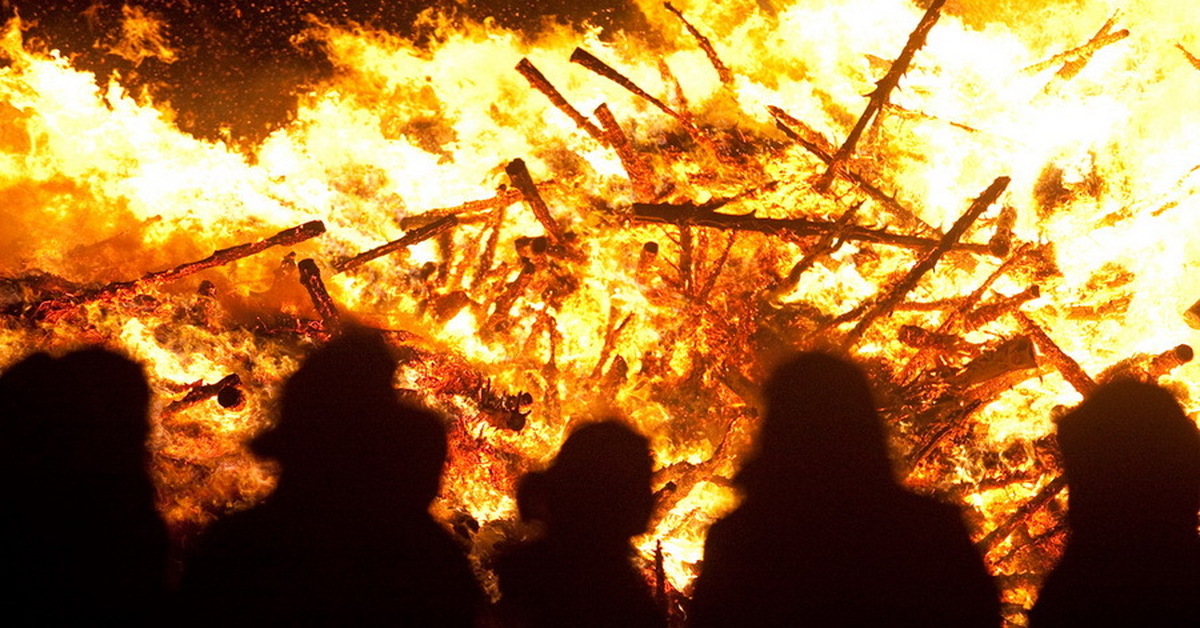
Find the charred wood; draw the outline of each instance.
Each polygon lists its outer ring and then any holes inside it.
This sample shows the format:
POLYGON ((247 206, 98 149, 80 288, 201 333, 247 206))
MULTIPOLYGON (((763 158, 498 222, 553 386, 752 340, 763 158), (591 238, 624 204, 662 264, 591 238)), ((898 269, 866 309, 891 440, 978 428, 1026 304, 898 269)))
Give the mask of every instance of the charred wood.
POLYGON ((307 291, 317 312, 321 317, 327 332, 331 334, 339 334, 341 327, 341 319, 337 308, 326 288, 317 265, 313 259, 305 259, 298 263, 299 277, 301 282, 307 291))
POLYGON ((413 229, 398 239, 346 259, 339 260, 333 264, 334 273, 342 273, 358 267, 365 263, 426 240, 435 236, 449 229, 457 224, 457 218, 453 215, 447 215, 427 225, 413 229))
POLYGON ((580 48, 576 48, 570 57, 570 61, 576 63, 601 76, 617 84, 650 103, 663 112, 687 126, 691 125, 685 116, 671 108, 657 98, 648 93, 622 74, 593 55, 580 48))
POLYGON ((1017 510, 979 540, 976 544, 982 554, 986 555, 1032 515, 1052 501, 1066 486, 1066 478, 1062 476, 1057 476, 1044 485, 1035 495, 1020 506, 1017 510))
POLYGON ((208 257, 201 260, 183 264, 170 269, 150 273, 136 280, 123 282, 114 282, 93 290, 78 294, 53 298, 34 303, 25 310, 37 319, 52 319, 80 305, 101 300, 121 298, 146 289, 167 284, 208 269, 225 265, 256 254, 276 246, 291 246, 325 233, 325 225, 320 221, 312 221, 280 232, 266 239, 216 251, 208 257))
POLYGON ((842 163, 852 155, 862 134, 888 100, 892 91, 896 88, 915 54, 923 46, 930 31, 940 17, 940 11, 947 0, 933 0, 928 9, 910 35, 905 46, 884 77, 877 82, 877 87, 872 93, 866 108, 845 141, 829 163, 828 168, 818 181, 816 189, 822 192, 828 191, 842 163))
POLYGON ((181 398, 166 405, 160 413, 161 418, 166 419, 206 400, 216 398, 219 404, 225 408, 238 408, 244 403, 244 396, 239 387, 241 383, 240 377, 235 373, 224 377, 212 384, 206 384, 198 382, 181 398))
POLYGON ((705 36, 689 22, 680 10, 673 6, 670 2, 664 3, 665 8, 677 16, 689 32, 696 40, 717 72, 723 85, 732 86, 734 79, 732 73, 717 54, 710 40, 705 36))
POLYGON ((520 201, 523 197, 519 190, 508 188, 500 191, 493 197, 477 200, 469 201, 453 207, 434 209, 417 215, 406 217, 400 220, 400 228, 405 229, 416 229, 437 221, 447 216, 456 216, 460 223, 471 222, 471 216, 497 209, 502 209, 520 201))
POLYGON ((494 309, 485 321, 481 331, 485 336, 505 331, 509 325, 509 317, 512 306, 519 297, 523 295, 536 270, 536 266, 527 259, 522 258, 520 272, 514 280, 508 284, 494 302, 494 309))
POLYGON ((573 120, 579 127, 601 143, 609 143, 609 139, 604 132, 574 108, 540 71, 535 65, 526 58, 522 58, 516 68, 529 82, 536 89, 547 97, 553 105, 573 120))
MULTIPOLYGON (((777 107, 772 106, 767 108, 775 119, 777 128, 827 165, 832 163, 835 149, 819 132, 777 107)), ((844 165, 838 169, 838 174, 855 184, 868 196, 884 207, 894 215, 917 228, 924 233, 940 237, 941 233, 916 215, 913 211, 902 205, 894 196, 887 193, 844 165)))
POLYGON ((613 147, 629 177, 633 188, 635 202, 649 202, 655 198, 655 187, 651 176, 651 172, 634 149, 628 138, 606 104, 602 104, 595 110, 595 114, 602 126, 609 145, 613 147))
POLYGON ((1176 46, 1181 52, 1193 67, 1200 71, 1200 59, 1195 56, 1189 51, 1181 44, 1177 43, 1176 46))
MULTIPOLYGON (((835 221, 819 220, 803 218, 768 218, 756 217, 753 213, 736 215, 716 212, 716 208, 724 205, 725 201, 703 204, 634 204, 632 217, 635 222, 679 225, 688 224, 725 230, 760 232, 771 235, 786 232, 799 237, 819 237, 825 235, 835 228, 835 221)), ((927 249, 939 247, 939 240, 925 237, 902 234, 855 225, 848 225, 842 235, 845 240, 882 244, 913 249, 927 249)), ((985 255, 991 255, 986 245, 955 242, 949 250, 985 255)))
POLYGON ((1008 177, 999 177, 970 206, 932 250, 928 251, 920 261, 861 317, 856 325, 843 341, 843 346, 848 348, 856 344, 871 324, 881 316, 890 315, 897 304, 903 300, 916 286, 920 279, 934 267, 944 254, 956 245, 958 241, 979 216, 991 206, 1005 190, 1010 180, 1008 177))
POLYGON ((977 308, 962 315, 962 325, 968 329, 975 329, 999 318, 1005 314, 1015 311, 1026 302, 1040 297, 1040 287, 1035 285, 1027 288, 1018 294, 1007 297, 1000 297, 995 300, 981 305, 977 308))
POLYGON ((1099 30, 1087 43, 1055 55, 1048 59, 1025 68, 1021 71, 1031 74, 1035 74, 1060 63, 1064 64, 1055 76, 1065 80, 1069 79, 1079 72, 1095 52, 1104 47, 1128 37, 1130 33, 1125 29, 1113 32, 1109 32, 1115 21, 1115 14, 1099 30))
POLYGON ((1087 396, 1095 389, 1096 383, 1080 366, 1076 361, 1062 350, 1036 322, 1023 312, 1018 310, 1013 313, 1024 330, 1033 340, 1041 352, 1047 359, 1080 394, 1087 396))
POLYGON ((561 247, 565 242, 565 232, 550 213, 548 208, 541 196, 523 160, 518 158, 513 160, 506 168, 507 173, 515 186, 521 193, 537 219, 543 226, 552 245, 561 247))
POLYGON ((1100 383, 1131 379, 1152 383, 1176 368, 1191 361, 1194 357, 1194 351, 1190 345, 1181 344, 1173 348, 1158 354, 1139 353, 1123 360, 1107 368, 1097 376, 1096 381, 1100 383))
POLYGON ((1002 258, 1007 256, 1012 247, 1013 229, 1017 216, 1015 208, 1010 205, 1004 205, 996 222, 996 231, 988 243, 989 248, 995 257, 1002 258))
MULTIPOLYGON (((954 332, 959 328, 963 317, 969 308, 974 307, 991 287, 995 281, 1005 274, 1019 261, 1023 259, 1031 248, 1027 245, 1020 248, 998 266, 971 294, 957 302, 934 333, 943 334, 954 332)), ((925 367, 931 357, 937 354, 930 350, 922 349, 907 362, 901 372, 900 377, 901 381, 908 381, 914 373, 925 367)))

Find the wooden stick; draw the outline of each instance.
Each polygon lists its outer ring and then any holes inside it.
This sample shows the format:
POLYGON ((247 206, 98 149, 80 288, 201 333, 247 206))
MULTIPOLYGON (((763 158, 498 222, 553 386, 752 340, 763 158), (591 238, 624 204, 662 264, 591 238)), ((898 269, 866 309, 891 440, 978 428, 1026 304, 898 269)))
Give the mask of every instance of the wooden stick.
POLYGON ((609 143, 604 133, 569 103, 565 98, 527 58, 522 58, 516 68, 529 82, 533 87, 545 95, 553 105, 573 120, 577 125, 591 136, 602 143, 609 143))
POLYGON ((649 102, 668 115, 676 119, 685 125, 691 127, 685 116, 673 110, 660 100, 642 89, 626 77, 596 57, 580 48, 576 48, 571 56, 570 61, 578 64, 605 78, 623 87, 627 90, 649 102))
POLYGON ((300 272, 300 282, 308 292, 309 297, 325 325, 325 332, 332 334, 336 334, 342 330, 342 318, 333 299, 325 288, 325 282, 321 280, 321 271, 317 266, 317 262, 310 258, 302 260, 295 266, 300 272))
MULTIPOLYGON (((1015 262, 1024 257, 1031 248, 1025 244, 1006 259, 969 295, 957 303, 934 332, 936 334, 948 334, 955 331, 968 310, 981 300, 983 296, 996 280, 1007 272, 1015 262)), ((914 375, 914 371, 923 368, 933 353, 925 348, 917 352, 905 365, 900 372, 899 380, 907 382, 914 375)))
POLYGON ((492 197, 484 199, 469 201, 453 207, 433 209, 417 215, 406 217, 400 220, 400 228, 407 230, 422 227, 450 215, 458 217, 460 223, 468 222, 465 215, 485 212, 506 207, 520 201, 523 197, 518 189, 506 188, 492 197))
POLYGON ((1099 49, 1128 37, 1129 31, 1124 29, 1112 33, 1108 32, 1115 20, 1115 15, 1110 18, 1088 42, 1082 45, 1057 54, 1045 60, 1022 69, 1022 73, 1035 74, 1060 63, 1064 63, 1064 68, 1081 60, 1085 61, 1099 49))
MULTIPOLYGON (((211 384, 205 384, 201 382, 191 388, 184 397, 172 402, 163 408, 160 414, 160 418, 166 418, 179 413, 208 399, 218 397, 227 389, 234 389, 242 383, 238 374, 230 374, 211 384)), ((244 399, 238 390, 238 395, 231 397, 228 401, 221 399, 217 400, 224 407, 235 407, 244 399)))
POLYGON ((425 226, 411 230, 399 239, 371 249, 350 258, 340 260, 331 265, 336 275, 353 269, 365 263, 426 240, 445 231, 459 223, 455 215, 447 215, 425 226))
POLYGON ((732 86, 735 81, 731 71, 721 60, 717 54, 710 40, 702 34, 692 25, 680 11, 669 2, 664 2, 665 8, 677 16, 689 32, 697 41, 700 47, 704 52, 715 69, 723 85, 732 86))
POLYGON ((1080 366, 1074 359, 1063 351, 1048 335, 1044 330, 1025 313, 1019 310, 1012 313, 1015 318, 1029 335, 1047 359, 1079 393, 1087 397, 1096 387, 1096 383, 1080 366))
POLYGON ((1060 475, 1052 479, 1037 492, 1034 496, 1019 507, 1016 511, 983 537, 976 544, 982 554, 986 555, 998 544, 1009 536, 1017 526, 1055 498, 1066 486, 1066 478, 1060 475))
POLYGON ((833 253, 841 244, 841 237, 863 203, 859 202, 853 205, 839 216, 829 231, 821 236, 817 243, 793 266, 788 275, 778 286, 771 290, 770 300, 774 303, 779 303, 779 299, 796 288, 804 272, 810 268, 821 255, 833 253))
POLYGON ((624 168, 629 176, 633 189, 635 202, 651 202, 655 196, 654 186, 651 176, 651 171, 643 162, 606 104, 602 104, 594 111, 603 128, 608 142, 615 150, 624 168))
MULTIPOLYGON (((737 215, 720 213, 713 211, 714 204, 640 204, 634 203, 632 218, 635 222, 679 225, 684 223, 724 230, 753 231, 769 234, 788 232, 800 237, 825 235, 834 228, 835 222, 802 218, 760 218, 750 214, 737 215)), ((938 246, 939 239, 895 233, 854 225, 848 225, 842 235, 845 240, 869 242, 913 249, 928 249, 938 246)), ((990 255, 987 244, 955 243, 950 250, 990 255)))
MULTIPOLYGON (((791 139, 799 144, 823 162, 830 165, 833 161, 833 147, 829 145, 825 138, 798 119, 794 118, 778 107, 767 107, 775 119, 777 127, 791 139), (792 127, 803 129, 813 139, 805 138, 792 127)), ((924 221, 911 210, 904 206, 893 196, 888 194, 855 172, 844 166, 837 173, 851 181, 870 197, 901 219, 906 221, 932 237, 941 237, 942 233, 924 221)))
POLYGON ((1182 53, 1193 67, 1200 71, 1200 58, 1198 58, 1191 53, 1181 44, 1177 43, 1176 46, 1182 53))
POLYGON ((976 219, 994 203, 1007 187, 1010 181, 1010 177, 998 177, 971 205, 933 249, 927 252, 917 264, 859 319, 857 324, 844 340, 844 346, 847 350, 858 341, 876 318, 885 314, 890 314, 898 303, 904 299, 911 290, 915 288, 920 279, 934 267, 944 254, 954 246, 976 219))
POLYGON ((509 163, 505 169, 513 184, 522 194, 537 219, 543 226, 552 245, 561 247, 565 240, 565 232, 550 213, 546 204, 540 195, 523 160, 519 158, 509 163))
POLYGON ((312 221, 283 231, 265 239, 216 251, 208 257, 201 260, 183 264, 170 269, 150 273, 132 281, 110 283, 100 288, 80 294, 49 299, 33 304, 29 310, 38 318, 52 317, 81 305, 99 300, 116 298, 173 282, 204 270, 225 265, 256 254, 276 246, 291 246, 325 233, 325 225, 320 221, 312 221))
POLYGON ((828 191, 842 163, 852 155, 862 134, 879 111, 886 103, 892 91, 898 84, 915 54, 924 44, 928 34, 940 16, 940 11, 947 0, 933 0, 929 8, 923 16, 910 36, 899 57, 897 57, 884 77, 877 82, 877 88, 872 92, 866 108, 846 140, 830 162, 826 171, 818 181, 816 189, 821 192, 828 191))

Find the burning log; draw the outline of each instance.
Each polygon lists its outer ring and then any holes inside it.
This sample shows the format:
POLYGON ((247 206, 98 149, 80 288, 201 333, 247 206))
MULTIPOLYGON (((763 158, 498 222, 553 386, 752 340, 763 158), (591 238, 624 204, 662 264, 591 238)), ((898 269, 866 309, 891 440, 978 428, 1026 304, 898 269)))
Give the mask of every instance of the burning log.
POLYGON ((1016 528, 1020 524, 1054 499, 1066 486, 1066 478, 1060 475, 1053 478, 1046 484, 1030 499, 1024 503, 1012 514, 991 531, 982 537, 976 544, 982 554, 986 555, 1002 541, 1008 537, 1016 528))
POLYGON ((848 348, 856 344, 869 326, 880 316, 891 313, 897 304, 904 299, 924 275, 932 269, 946 252, 952 248, 979 216, 995 202, 1007 187, 1010 181, 1009 177, 999 177, 971 205, 933 249, 928 252, 917 264, 861 317, 856 325, 843 341, 844 347, 848 348))
POLYGON ((576 48, 570 57, 570 61, 576 63, 609 80, 621 86, 632 93, 642 98, 681 123, 690 130, 692 126, 686 116, 674 110, 657 98, 648 93, 622 74, 593 55, 580 48, 576 48))
MULTIPOLYGON (((652 204, 634 204, 632 219, 638 222, 680 225, 689 224, 725 230, 758 232, 772 235, 782 232, 788 232, 799 237, 821 237, 834 229, 835 222, 802 218, 760 218, 751 213, 738 215, 719 213, 714 211, 728 203, 729 198, 702 204, 687 203, 681 204, 658 203, 652 204)), ((849 224, 841 236, 846 240, 875 243, 914 249, 929 249, 939 246, 939 240, 925 237, 901 234, 849 224)), ((987 245, 954 242, 950 250, 990 255, 987 245)))
POLYGON ((400 220, 400 228, 405 229, 412 229, 419 228, 451 215, 456 216, 460 223, 470 222, 468 216, 507 207, 521 200, 522 196, 519 190, 509 188, 502 190, 492 197, 479 200, 468 201, 457 206, 430 210, 421 214, 407 217, 400 220))
POLYGON ((1023 312, 1015 310, 1014 315, 1024 330, 1029 334, 1043 354, 1049 361, 1078 392, 1086 397, 1096 388, 1096 382, 1086 374, 1076 361, 1062 350, 1046 333, 1039 325, 1023 312))
MULTIPOLYGON (((834 149, 825 138, 802 122, 777 107, 767 107, 776 121, 776 126, 786 135, 828 165, 833 163, 834 149), (802 129, 809 138, 803 136, 793 128, 802 129)), ((871 198, 886 208, 896 216, 926 233, 939 237, 943 235, 919 217, 911 210, 904 206, 893 196, 888 194, 852 170, 843 166, 838 169, 839 174, 852 182, 871 198)))
POLYGON ((591 374, 592 379, 598 379, 603 372, 603 369, 609 358, 618 338, 633 318, 633 314, 628 314, 622 319, 620 323, 616 322, 620 315, 620 310, 613 306, 610 311, 604 337, 604 340, 597 363, 591 374))
POLYGON ((481 327, 481 331, 485 336, 506 330, 508 326, 509 313, 513 304, 522 295, 537 269, 535 265, 527 259, 521 258, 521 269, 517 277, 510 283, 504 289, 494 302, 494 309, 481 327))
POLYGON ((537 219, 543 226, 552 245, 558 247, 562 247, 566 239, 564 231, 550 213, 546 204, 540 195, 523 160, 518 158, 513 160, 505 169, 513 184, 522 194, 537 219))
POLYGON ((1181 52, 1193 67, 1200 71, 1200 58, 1198 58, 1191 53, 1181 44, 1177 43, 1176 46, 1181 52))
POLYGON ((821 237, 812 249, 793 266, 788 276, 781 284, 771 291, 771 303, 778 306, 782 297, 796 288, 803 273, 814 264, 817 258, 823 255, 832 253, 840 246, 843 234, 861 206, 861 202, 853 205, 842 214, 834 223, 832 229, 821 237))
POLYGON ((1020 306, 1029 301, 1040 297, 1040 286, 1034 285, 1013 296, 1000 298, 996 300, 982 305, 968 313, 962 315, 962 325, 972 329, 979 327, 998 318, 1003 315, 1017 310, 1020 306))
POLYGON ((495 210, 492 215, 488 226, 490 233, 480 257, 472 283, 473 288, 478 286, 492 269, 506 213, 505 208, 501 207, 495 210))
POLYGON ((35 318, 50 320, 80 305, 101 300, 119 298, 150 288, 164 285, 205 270, 225 265, 256 254, 276 246, 291 246, 325 233, 325 225, 320 221, 312 221, 283 231, 263 240, 216 251, 208 257, 201 260, 183 264, 170 269, 150 273, 136 280, 123 282, 113 282, 102 287, 79 294, 47 299, 33 304, 27 309, 35 318))
POLYGON ((996 257, 1001 258, 1007 256, 1012 247, 1013 230, 1017 216, 1015 208, 1010 205, 1005 205, 1001 210, 1001 212, 996 222, 996 231, 988 243, 989 248, 996 257))
POLYGON ((940 11, 947 0, 933 0, 929 8, 918 23, 902 51, 883 78, 877 82, 877 88, 872 92, 867 107, 841 147, 830 162, 827 169, 818 181, 816 189, 821 192, 828 191, 842 163, 852 155, 862 134, 889 98, 891 92, 898 84, 900 79, 906 71, 915 53, 924 45, 927 35, 940 17, 940 11))
POLYGON ((649 202, 655 198, 655 187, 651 178, 651 171, 640 158, 622 129, 606 104, 601 104, 595 111, 595 115, 602 125, 609 145, 613 146, 623 166, 630 178, 633 189, 635 202, 649 202))
MULTIPOLYGON (((984 282, 965 298, 960 300, 958 304, 949 313, 934 333, 939 334, 947 334, 957 329, 968 310, 981 300, 983 296, 995 281, 1008 272, 1015 263, 1025 257, 1030 250, 1030 245, 1024 245, 1011 256, 1005 260, 986 278, 984 282)), ((922 349, 907 362, 901 371, 900 381, 908 381, 913 373, 924 367, 930 357, 934 355, 933 351, 922 349)))
POLYGON ((1031 74, 1035 74, 1059 63, 1064 63, 1056 74, 1055 79, 1068 80, 1078 74, 1096 52, 1102 48, 1124 39, 1130 35, 1129 31, 1125 29, 1110 33, 1109 29, 1113 26, 1116 16, 1114 14, 1087 43, 1055 55, 1049 59, 1027 67, 1022 71, 1031 74))
POLYGON ((713 66, 716 70, 723 85, 732 86, 734 82, 733 74, 718 56, 710 40, 701 33, 689 22, 680 10, 673 6, 669 1, 663 4, 667 10, 675 14, 684 25, 690 34, 695 38, 713 66))
POLYGON ((330 334, 335 334, 339 332, 341 327, 340 315, 325 286, 316 263, 313 259, 305 259, 298 263, 299 278, 309 295, 315 308, 324 322, 325 331, 330 334))
POLYGON ((206 400, 216 398, 219 404, 224 408, 233 408, 240 407, 244 402, 244 395, 239 388, 241 381, 237 374, 232 374, 224 377, 212 384, 196 383, 183 398, 174 401, 164 407, 160 414, 161 418, 166 419, 206 400))
POLYGON ((537 68, 526 58, 522 58, 516 68, 529 82, 536 89, 547 97, 553 105, 573 120, 577 125, 591 136, 602 143, 608 144, 609 140, 604 132, 574 108, 537 68))
POLYGON ((439 234, 458 224, 457 218, 453 215, 447 215, 427 225, 411 230, 399 239, 374 248, 347 259, 340 260, 332 264, 335 274, 339 274, 358 267, 367 262, 426 240, 439 234))
POLYGON ((1173 348, 1158 354, 1152 354, 1140 353, 1125 359, 1105 369, 1096 379, 1099 384, 1122 379, 1134 379, 1152 383, 1176 368, 1191 361, 1194 357, 1194 351, 1190 345, 1180 344, 1173 348))

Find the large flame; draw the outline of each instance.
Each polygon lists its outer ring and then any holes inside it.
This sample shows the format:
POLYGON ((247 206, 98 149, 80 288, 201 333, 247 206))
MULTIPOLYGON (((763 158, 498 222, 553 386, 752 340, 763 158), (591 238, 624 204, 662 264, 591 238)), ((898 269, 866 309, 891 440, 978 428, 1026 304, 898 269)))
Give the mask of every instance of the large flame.
MULTIPOLYGON (((879 383, 909 483, 961 503, 1013 610, 1027 606, 1063 538, 1053 449, 1048 443, 1054 413, 1081 397, 1037 338, 1037 365, 968 366, 981 354, 1003 362, 1006 339, 1029 336, 1031 322, 1095 380, 1115 368, 1140 369, 1195 334, 1184 313, 1200 298, 1200 135, 1200 60, 1200 15, 1147 2, 951 2, 846 166, 915 215, 906 218, 843 178, 825 195, 813 189, 826 165, 776 127, 772 107, 805 124, 808 141, 838 147, 925 10, 900 0, 820 0, 773 8, 767 2, 644 4, 649 30, 616 34, 556 25, 535 36, 488 24, 426 16, 435 34, 422 45, 379 31, 312 20, 302 38, 322 47, 336 71, 302 99, 293 120, 250 146, 197 138, 178 129, 172 105, 102 82, 58 54, 28 51, 19 19, 5 26, 0 77, 0 304, 0 365, 28 353, 101 340, 147 363, 158 398, 153 446, 164 514, 177 529, 191 529, 269 493, 273 470, 249 458, 239 443, 269 422, 274 394, 305 348, 328 332, 296 276, 295 259, 314 258, 338 310, 391 334, 407 357, 396 382, 450 415, 453 455, 436 512, 471 542, 484 565, 494 545, 515 534, 514 481, 551 457, 574 422, 609 413, 627 416, 652 438, 659 467, 660 510, 640 546, 649 565, 659 546, 671 587, 686 593, 697 572, 706 528, 736 503, 729 481, 749 449, 757 415, 753 391, 777 349, 839 341, 855 324, 833 320, 873 298, 911 268, 925 248, 846 240, 789 280, 815 238, 639 220, 634 201, 690 206, 733 198, 719 213, 832 221, 859 202, 853 223, 936 240, 995 178, 1012 177, 1006 193, 962 241, 984 244, 1011 221, 1013 254, 954 249, 853 346, 879 383), (186 262, 312 220, 323 220, 327 233, 287 249, 276 249, 129 297, 84 301, 49 319, 22 307, 186 262), (934 331, 952 310, 1021 295, 1023 304, 941 339, 935 356, 900 341, 908 325, 934 331), (526 58, 595 129, 607 126, 592 113, 605 104, 632 146, 633 159, 571 119, 515 68, 526 58), (436 237, 340 273, 334 265, 448 213, 460 219, 436 237), (570 59, 576 47, 593 54, 664 104, 663 109, 570 59), (505 168, 521 158, 549 209, 550 221, 535 215, 505 168), (190 391, 235 373, 244 401, 183 401, 190 391), (928 436, 954 399, 980 402, 939 441, 928 436), (1017 255, 974 304, 965 301, 1010 255, 1017 255), (678 16, 709 37, 725 76, 678 16)), ((131 6, 107 46, 124 59, 175 61, 162 23, 152 12, 131 6)), ((1162 376, 1194 413, 1196 367, 1187 364, 1162 376)))

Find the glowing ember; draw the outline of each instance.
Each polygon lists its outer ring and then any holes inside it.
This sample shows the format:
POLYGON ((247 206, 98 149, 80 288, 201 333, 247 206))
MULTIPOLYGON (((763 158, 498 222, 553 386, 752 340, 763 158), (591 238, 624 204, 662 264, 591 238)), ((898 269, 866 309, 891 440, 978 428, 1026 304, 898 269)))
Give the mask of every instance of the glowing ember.
MULTIPOLYGON (((1190 356, 1187 310, 1200 298, 1200 166, 1199 13, 1161 11, 1145 2, 1030 2, 1002 11, 988 2, 950 2, 906 69, 893 65, 929 4, 868 0, 815 2, 644 3, 645 28, 627 32, 552 25, 535 36, 484 23, 426 15, 422 44, 370 28, 310 20, 295 42, 321 51, 333 71, 301 97, 292 119, 256 140, 199 139, 176 124, 195 122, 147 89, 136 93, 73 66, 69 59, 24 41, 20 19, 5 26, 0 82, 0 365, 38 348, 55 351, 98 340, 148 363, 158 400, 153 448, 164 515, 181 534, 270 492, 273 472, 250 458, 239 444, 270 421, 274 393, 305 351, 347 318, 386 330, 404 360, 395 383, 451 417, 452 458, 436 513, 473 545, 483 574, 493 546, 514 534, 514 480, 551 457, 573 423, 612 413, 628 416, 652 439, 657 454, 659 499, 653 530, 639 542, 649 568, 660 545, 670 586, 685 594, 697 572, 706 528, 736 503, 728 481, 748 449, 757 419, 753 388, 783 349, 831 344, 850 347, 876 379, 909 484, 962 504, 1015 618, 1062 544, 1061 484, 1048 436, 1055 411, 1116 370, 1162 378, 1194 413, 1190 356), (112 287, 316 220, 326 232, 179 278, 112 287), (852 148, 844 145, 881 77, 899 77, 852 148), (372 260, 354 257, 407 234, 407 239, 372 260)), ((130 5, 101 45, 130 64, 177 64, 170 23, 150 10, 130 5)))

